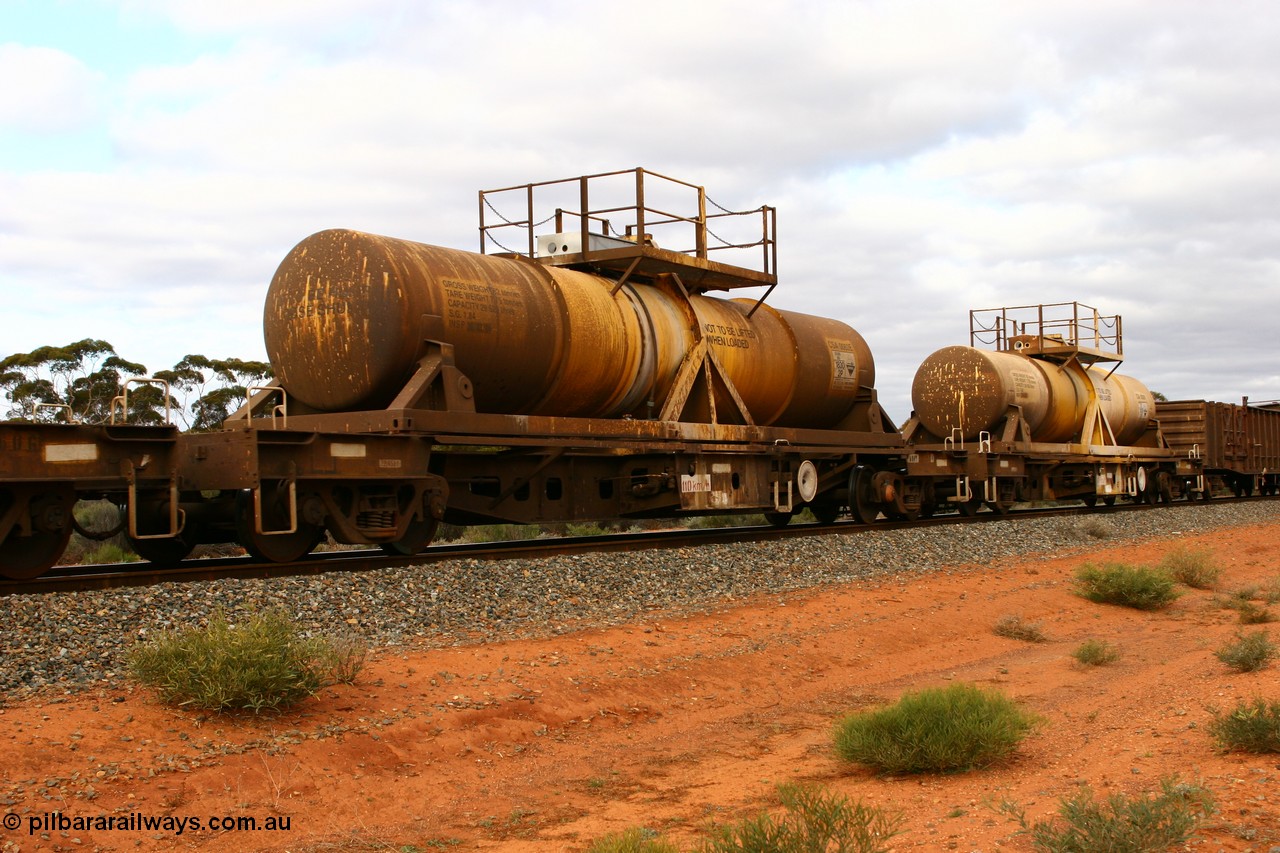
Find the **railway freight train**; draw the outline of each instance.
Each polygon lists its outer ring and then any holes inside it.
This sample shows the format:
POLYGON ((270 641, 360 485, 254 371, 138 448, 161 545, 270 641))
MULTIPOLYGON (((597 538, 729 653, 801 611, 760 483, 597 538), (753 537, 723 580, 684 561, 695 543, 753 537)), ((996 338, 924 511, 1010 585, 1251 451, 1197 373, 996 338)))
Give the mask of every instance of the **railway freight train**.
POLYGON ((139 555, 158 564, 176 564, 198 544, 236 542, 261 559, 285 562, 303 557, 325 537, 411 555, 428 545, 440 523, 543 523, 757 512, 782 525, 804 507, 822 522, 924 517, 940 510, 1006 512, 1016 500, 1157 501, 1210 495, 1215 484, 1274 493, 1280 448, 1280 412, 1193 402, 1162 411, 1141 381, 1114 372, 1122 356, 1120 321, 1075 303, 970 312, 970 346, 947 346, 927 358, 914 378, 912 419, 899 430, 877 402, 874 359, 862 335, 843 322, 776 309, 764 301, 777 283, 774 209, 710 213, 703 188, 639 169, 481 192, 479 254, 345 230, 323 231, 300 242, 281 263, 267 293, 263 329, 277 384, 250 390, 244 406, 215 432, 181 433, 172 427, 15 423, 0 425, 0 576, 34 578, 56 562, 76 525, 72 507, 81 499, 109 499, 123 508, 121 525, 139 555), (722 298, 750 287, 762 297, 722 298))

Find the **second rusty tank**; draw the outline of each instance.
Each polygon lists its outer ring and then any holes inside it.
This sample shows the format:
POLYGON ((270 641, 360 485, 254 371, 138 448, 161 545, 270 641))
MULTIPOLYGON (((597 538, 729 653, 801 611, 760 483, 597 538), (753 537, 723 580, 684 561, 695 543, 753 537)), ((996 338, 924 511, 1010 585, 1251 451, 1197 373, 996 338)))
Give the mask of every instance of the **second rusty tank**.
POLYGON ((452 345, 456 365, 473 383, 477 411, 583 417, 656 417, 688 353, 705 341, 756 424, 822 428, 836 425, 874 385, 874 362, 863 337, 843 322, 761 306, 751 314, 753 300, 723 300, 685 292, 673 283, 624 283, 578 270, 542 265, 526 259, 483 255, 347 230, 329 230, 309 236, 292 250, 277 269, 267 296, 264 317, 267 351, 280 382, 296 400, 320 412, 385 408, 412 374, 428 340, 452 345))
POLYGON ((1138 379, 1073 362, 1065 364, 1005 351, 988 351, 966 346, 947 346, 928 356, 917 370, 911 391, 915 416, 930 433, 945 439, 956 429, 964 440, 976 439, 980 432, 994 430, 1014 406, 1019 407, 1035 442, 1068 442, 1078 439, 1089 406, 1095 402, 1109 425, 1116 445, 1132 444, 1143 434, 1155 412, 1152 393, 1138 379))

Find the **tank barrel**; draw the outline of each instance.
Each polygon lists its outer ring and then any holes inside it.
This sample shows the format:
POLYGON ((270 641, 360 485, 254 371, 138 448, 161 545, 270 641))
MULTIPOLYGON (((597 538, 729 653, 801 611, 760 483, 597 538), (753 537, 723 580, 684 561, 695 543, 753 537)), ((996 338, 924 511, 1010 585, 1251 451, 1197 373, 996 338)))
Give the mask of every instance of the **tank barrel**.
POLYGON ((874 385, 874 363, 860 334, 842 322, 770 308, 750 313, 755 301, 717 299, 685 291, 672 277, 623 283, 584 271, 504 257, 488 256, 346 230, 329 230, 305 238, 282 262, 271 283, 263 313, 267 351, 279 380, 292 397, 321 412, 385 407, 405 384, 430 340, 452 345, 456 366, 473 382, 478 412, 607 418, 652 417, 674 385, 687 356, 702 344, 711 352, 756 424, 828 427, 838 423, 874 385))
POLYGON ((975 439, 980 432, 993 430, 1015 406, 1030 428, 1032 440, 1040 442, 1066 442, 1079 434, 1089 406, 1095 402, 1111 427, 1116 445, 1130 444, 1143 434, 1155 412, 1152 394, 1138 379, 1092 367, 1085 367, 1074 361, 1065 364, 1004 351, 988 351, 966 346, 943 347, 925 359, 915 375, 912 388, 913 407, 921 424, 934 436, 947 437, 957 428, 965 440, 975 439))

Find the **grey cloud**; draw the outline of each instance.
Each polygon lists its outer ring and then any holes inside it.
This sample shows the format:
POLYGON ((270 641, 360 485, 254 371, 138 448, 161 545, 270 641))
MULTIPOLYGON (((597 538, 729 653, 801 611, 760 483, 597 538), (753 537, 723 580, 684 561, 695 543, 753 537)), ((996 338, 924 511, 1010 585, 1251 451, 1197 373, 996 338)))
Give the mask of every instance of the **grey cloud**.
POLYGON ((1279 396, 1273 322, 1280 298, 1275 165, 1276 24, 1267 4, 1240 4, 1230 14, 1195 3, 1081 2, 1017 6, 995 3, 648 3, 641 7, 582 3, 333 3, 307 5, 230 3, 219 22, 192 3, 154 5, 194 28, 246 34, 229 53, 135 76, 109 118, 122 166, 111 175, 0 175, 0 189, 19 202, 1 212, 0 277, 97 297, 128 295, 154 325, 142 332, 104 309, 96 332, 152 366, 168 366, 190 350, 259 358, 261 297, 280 257, 309 232, 340 225, 468 249, 476 248, 477 189, 642 165, 704 185, 716 200, 733 207, 778 206, 782 284, 771 300, 781 307, 837 316, 861 330, 877 355, 881 393, 896 420, 905 420, 914 365, 939 346, 966 341, 968 309, 1074 298, 1126 316, 1128 371, 1171 396, 1279 396))

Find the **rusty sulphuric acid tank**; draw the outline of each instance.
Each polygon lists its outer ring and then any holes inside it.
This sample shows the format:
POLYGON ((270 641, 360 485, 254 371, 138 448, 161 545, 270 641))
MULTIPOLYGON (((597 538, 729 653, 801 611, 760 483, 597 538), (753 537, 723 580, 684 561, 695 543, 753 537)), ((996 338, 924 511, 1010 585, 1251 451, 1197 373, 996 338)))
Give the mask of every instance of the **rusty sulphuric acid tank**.
POLYGON ((483 255, 346 230, 315 233, 298 244, 280 264, 267 294, 264 322, 267 352, 279 380, 293 398, 320 412, 384 409, 412 374, 428 339, 453 345, 456 366, 472 380, 478 412, 604 418, 655 418, 686 354, 697 344, 700 329, 757 425, 822 428, 836 425, 850 410, 861 391, 874 386, 874 363, 864 339, 846 323, 762 306, 748 317, 753 301, 687 296, 674 286, 617 283, 601 276, 526 260, 483 255))
POLYGON ((916 417, 934 436, 949 437, 957 427, 966 441, 977 438, 980 432, 994 429, 1004 418, 1010 405, 1019 405, 1029 426, 1033 442, 1067 442, 1078 434, 1090 401, 1096 399, 1114 433, 1116 445, 1129 445, 1142 435, 1155 411, 1152 394, 1139 380, 1093 367, 1085 368, 1074 362, 1068 365, 1005 351, 987 351, 965 346, 947 346, 927 357, 916 373, 911 390, 916 417))

